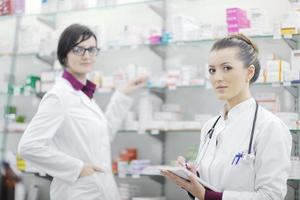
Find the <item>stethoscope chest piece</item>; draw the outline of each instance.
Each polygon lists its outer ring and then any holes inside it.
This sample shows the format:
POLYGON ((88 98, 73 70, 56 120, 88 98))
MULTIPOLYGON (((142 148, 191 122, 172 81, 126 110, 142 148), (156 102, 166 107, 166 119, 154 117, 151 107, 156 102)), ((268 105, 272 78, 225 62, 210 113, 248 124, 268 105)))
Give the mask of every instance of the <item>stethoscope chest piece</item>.
POLYGON ((244 153, 243 158, 242 159, 247 162, 250 162, 255 160, 255 155, 253 153, 249 154, 250 153, 244 153))

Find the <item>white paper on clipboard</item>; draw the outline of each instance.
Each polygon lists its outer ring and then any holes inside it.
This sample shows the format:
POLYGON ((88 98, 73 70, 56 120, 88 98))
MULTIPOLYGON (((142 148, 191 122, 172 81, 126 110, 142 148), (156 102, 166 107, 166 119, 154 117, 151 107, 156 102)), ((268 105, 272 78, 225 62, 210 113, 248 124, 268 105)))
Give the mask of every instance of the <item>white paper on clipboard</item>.
MULTIPOLYGON (((183 167, 178 167, 166 166, 162 166, 158 168, 160 168, 160 170, 165 170, 169 171, 182 178, 186 180, 189 180, 188 176, 191 172, 186 169, 183 167)), ((216 189, 208 183, 199 177, 197 177, 197 179, 199 182, 200 183, 204 186, 216 192, 220 192, 220 191, 216 189)))

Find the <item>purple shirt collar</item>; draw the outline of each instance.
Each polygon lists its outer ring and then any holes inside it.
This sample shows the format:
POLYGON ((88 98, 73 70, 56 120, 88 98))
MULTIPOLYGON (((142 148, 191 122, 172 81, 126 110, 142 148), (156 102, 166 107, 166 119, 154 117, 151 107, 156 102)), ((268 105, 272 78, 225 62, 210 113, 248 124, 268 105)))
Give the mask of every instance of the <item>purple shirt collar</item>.
POLYGON ((96 85, 90 81, 88 79, 86 85, 83 84, 74 77, 71 73, 66 70, 64 70, 62 77, 69 81, 73 88, 77 91, 81 90, 84 93, 91 99, 93 98, 93 95, 96 89, 96 85))

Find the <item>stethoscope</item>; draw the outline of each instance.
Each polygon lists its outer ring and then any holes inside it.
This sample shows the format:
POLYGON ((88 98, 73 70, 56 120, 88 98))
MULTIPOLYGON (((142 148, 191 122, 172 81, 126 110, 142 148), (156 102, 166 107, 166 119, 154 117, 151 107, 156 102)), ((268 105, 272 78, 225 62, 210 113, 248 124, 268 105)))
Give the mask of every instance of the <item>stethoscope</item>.
MULTIPOLYGON (((199 167, 199 165, 200 163, 205 155, 206 155, 209 144, 214 133, 215 128, 218 122, 221 117, 221 114, 216 120, 213 125, 209 130, 206 135, 204 140, 204 144, 203 146, 204 150, 202 152, 200 157, 196 162, 199 167)), ((254 156, 251 151, 252 151, 252 147, 254 135, 255 127, 257 118, 258 108, 259 106, 256 100, 256 106, 253 120, 252 125, 251 133, 249 143, 247 154, 245 155, 243 159, 248 160, 250 160, 254 158, 254 156)))

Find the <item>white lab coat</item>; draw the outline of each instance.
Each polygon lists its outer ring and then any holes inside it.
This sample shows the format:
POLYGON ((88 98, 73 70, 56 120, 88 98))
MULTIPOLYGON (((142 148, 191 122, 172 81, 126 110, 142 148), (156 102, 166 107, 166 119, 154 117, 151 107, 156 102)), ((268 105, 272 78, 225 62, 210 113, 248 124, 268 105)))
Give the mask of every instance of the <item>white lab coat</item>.
POLYGON ((255 100, 251 98, 237 105, 229 111, 228 118, 224 121, 223 113, 217 124, 213 135, 210 142, 207 136, 207 132, 212 127, 218 116, 208 121, 203 128, 197 160, 200 177, 220 192, 223 192, 223 200, 283 200, 287 191, 287 182, 290 166, 290 158, 292 141, 290 132, 286 125, 278 118, 273 114, 262 107, 258 108, 257 120, 254 135, 252 150, 253 154, 252 159, 242 159, 236 164, 237 160, 232 164, 234 158, 237 153, 242 152, 246 155, 248 150, 251 131, 255 110, 255 100))
POLYGON ((111 148, 110 143, 123 119, 126 115, 132 104, 132 99, 125 95, 117 91, 112 97, 105 114, 100 109, 93 99, 89 99, 83 92, 74 90, 70 83, 63 78, 58 78, 54 86, 43 98, 36 114, 27 128, 20 141, 18 150, 22 158, 34 164, 40 170, 54 177, 51 185, 50 192, 51 200, 118 200, 120 199, 116 184, 111 169, 111 148), (97 172, 90 176, 78 178, 85 162, 98 165, 106 172, 102 173, 97 172))

